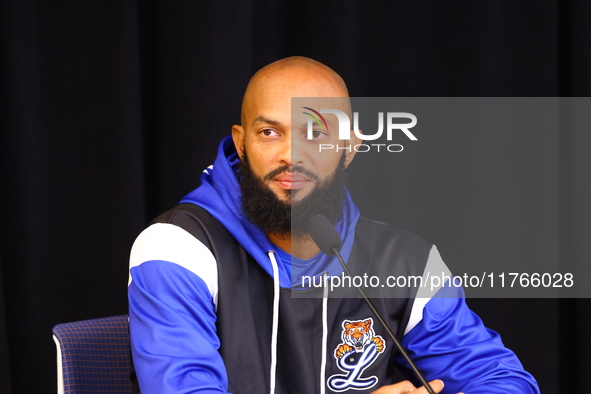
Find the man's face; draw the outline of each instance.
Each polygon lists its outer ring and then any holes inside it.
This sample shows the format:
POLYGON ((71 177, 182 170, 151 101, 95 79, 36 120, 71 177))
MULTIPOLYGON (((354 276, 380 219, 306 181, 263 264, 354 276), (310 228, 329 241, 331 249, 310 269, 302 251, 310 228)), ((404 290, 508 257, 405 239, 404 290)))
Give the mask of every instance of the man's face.
MULTIPOLYGON (((307 140, 307 116, 303 114, 294 117, 292 125, 291 97, 338 97, 346 94, 324 75, 296 68, 273 73, 267 77, 262 76, 251 92, 252 99, 246 100, 243 110, 243 125, 233 127, 233 134, 235 145, 241 157, 247 152, 251 169, 278 198, 287 203, 295 202, 303 198, 322 182, 332 176, 345 150, 338 151, 334 150, 319 152, 319 143, 344 146, 344 141, 338 141, 337 127, 329 127, 329 131, 316 127, 313 140, 307 140)), ((348 165, 353 155, 348 153, 345 158, 345 167, 348 165)), ((320 106, 311 99, 311 106, 320 106)), ((327 121, 331 123, 331 117, 327 116, 327 121)))
MULTIPOLYGON (((322 73, 294 68, 273 73, 259 78, 247 92, 243 109, 242 126, 233 126, 233 139, 241 158, 248 157, 248 171, 255 175, 264 187, 272 192, 274 196, 289 208, 293 202, 295 207, 315 190, 321 189, 335 179, 333 176, 339 164, 343 169, 348 165, 354 154, 343 149, 319 152, 319 143, 345 146, 345 141, 338 141, 338 128, 329 126, 328 130, 315 126, 314 139, 307 140, 307 116, 299 113, 292 118, 291 97, 311 97, 310 106, 320 108, 320 100, 312 97, 341 97, 347 94, 322 73)), ((328 117, 326 121, 336 123, 336 116, 333 120, 328 117)))

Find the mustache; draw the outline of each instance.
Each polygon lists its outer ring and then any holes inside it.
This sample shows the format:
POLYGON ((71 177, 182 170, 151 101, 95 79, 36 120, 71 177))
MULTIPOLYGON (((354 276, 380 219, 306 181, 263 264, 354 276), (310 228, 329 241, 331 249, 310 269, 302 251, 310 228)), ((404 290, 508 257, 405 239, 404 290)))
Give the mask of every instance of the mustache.
POLYGON ((287 165, 283 165, 271 171, 263 177, 264 182, 272 179, 283 173, 292 173, 290 174, 298 173, 305 176, 310 179, 315 180, 313 181, 319 182, 320 180, 319 176, 315 173, 307 169, 302 166, 295 166, 291 167, 287 165))

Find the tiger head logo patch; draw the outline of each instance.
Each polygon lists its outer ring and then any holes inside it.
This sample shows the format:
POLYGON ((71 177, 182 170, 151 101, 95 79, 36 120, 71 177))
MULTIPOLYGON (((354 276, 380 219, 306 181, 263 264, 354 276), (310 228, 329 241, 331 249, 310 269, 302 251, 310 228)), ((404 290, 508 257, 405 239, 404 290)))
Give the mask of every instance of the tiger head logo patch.
POLYGON ((334 391, 338 392, 350 389, 359 390, 365 390, 374 386, 378 381, 377 377, 373 376, 366 378, 361 376, 366 368, 369 367, 386 348, 386 344, 384 340, 380 335, 376 335, 373 326, 373 318, 367 318, 367 319, 354 321, 346 320, 342 322, 342 328, 341 343, 335 348, 334 355, 339 369, 346 373, 345 375, 335 374, 328 379, 328 386, 334 391))

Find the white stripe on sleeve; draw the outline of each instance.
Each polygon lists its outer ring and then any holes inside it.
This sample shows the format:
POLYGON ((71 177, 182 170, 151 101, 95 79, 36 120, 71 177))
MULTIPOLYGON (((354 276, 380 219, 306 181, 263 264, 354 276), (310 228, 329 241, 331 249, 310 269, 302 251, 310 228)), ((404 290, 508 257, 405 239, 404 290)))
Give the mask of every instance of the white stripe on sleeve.
MULTIPOLYGON (((157 260, 170 262, 179 265, 200 277, 205 283, 217 308, 218 288, 218 281, 217 264, 214 256, 206 246, 187 231, 175 225, 167 223, 156 223, 145 229, 137 238, 132 247, 130 258, 130 272, 133 267, 138 266, 147 261, 157 260)), ((128 285, 133 281, 130 273, 128 285)))
POLYGON ((431 281, 428 279, 433 276, 444 277, 451 277, 451 272, 442 259, 435 245, 433 245, 430 251, 422 279, 425 285, 419 288, 417 295, 414 301, 409 320, 404 332, 404 336, 409 332, 422 320, 423 314, 423 310, 428 301, 429 301, 445 283, 442 283, 438 286, 431 288, 431 281))

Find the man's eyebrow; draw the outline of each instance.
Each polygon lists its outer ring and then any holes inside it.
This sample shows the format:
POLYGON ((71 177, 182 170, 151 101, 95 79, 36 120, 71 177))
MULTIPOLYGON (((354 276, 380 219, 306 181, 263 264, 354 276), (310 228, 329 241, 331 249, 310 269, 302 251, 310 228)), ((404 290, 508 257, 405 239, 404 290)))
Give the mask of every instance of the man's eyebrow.
POLYGON ((259 122, 264 123, 270 124, 276 126, 280 124, 279 122, 265 117, 263 116, 259 116, 253 121, 252 125, 253 125, 259 122))

